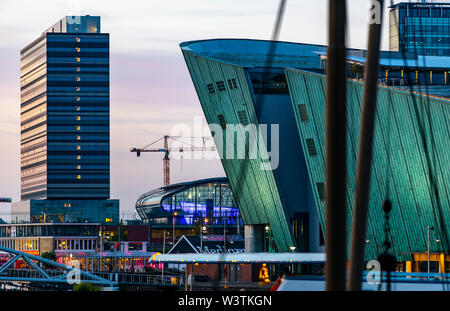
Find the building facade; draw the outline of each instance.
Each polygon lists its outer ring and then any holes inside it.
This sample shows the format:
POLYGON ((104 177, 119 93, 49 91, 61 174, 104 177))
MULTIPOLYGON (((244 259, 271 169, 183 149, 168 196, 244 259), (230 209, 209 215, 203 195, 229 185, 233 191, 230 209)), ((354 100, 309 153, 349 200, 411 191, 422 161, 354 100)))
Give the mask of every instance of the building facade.
POLYGON ((99 229, 100 224, 87 223, 63 223, 59 224, 51 223, 41 223, 37 224, 0 224, 0 246, 20 251, 39 256, 47 252, 54 253, 58 257, 69 257, 70 254, 77 255, 82 255, 93 254, 98 252, 100 246, 99 229))
POLYGON ((229 234, 234 234, 243 229, 243 225, 239 210, 229 183, 226 178, 210 178, 165 186, 148 192, 140 196, 136 203, 136 210, 143 221, 152 226, 152 240, 162 243, 164 238, 167 237, 167 242, 173 243, 174 234, 176 241, 184 235, 193 236, 211 234, 221 234, 225 231, 229 234))
MULTIPOLYGON (((99 16, 67 16, 48 29, 38 38, 21 50, 21 201, 47 200, 55 201, 49 205, 63 208, 73 204, 67 200, 91 200, 85 209, 92 208, 98 212, 99 217, 90 221, 103 221, 101 214, 102 200, 107 200, 110 196, 110 137, 109 56, 109 34, 101 32, 99 16), (99 204, 99 208, 94 207, 99 204)), ((114 200, 109 203, 114 205, 117 210, 114 220, 118 220, 118 201, 114 200)), ((13 220, 18 215, 12 215, 13 220)))
POLYGON ((260 236, 272 236, 279 252, 291 252, 293 247, 300 251, 320 251, 323 247, 317 211, 300 141, 285 75, 284 68, 306 68, 312 71, 323 71, 321 60, 317 53, 327 51, 324 46, 283 42, 277 45, 277 52, 272 60, 272 67, 267 69, 268 58, 271 42, 258 40, 236 40, 218 39, 182 43, 181 48, 208 123, 213 131, 223 130, 223 135, 214 137, 226 173, 246 227, 246 242, 251 241, 253 236, 256 245, 247 247, 246 251, 260 251, 264 244, 260 236), (228 156, 227 149, 235 148, 234 142, 227 146, 227 138, 235 136, 246 144, 244 148, 250 149, 249 141, 245 139, 251 129, 249 125, 258 128, 263 126, 279 128, 278 142, 275 146, 279 147, 271 158, 269 154, 271 138, 263 133, 257 156, 253 158, 238 159, 228 156), (269 160, 273 161, 278 166, 271 170, 269 160))
MULTIPOLYGON (((325 178, 325 123, 326 77, 321 59, 326 52, 325 47, 277 41, 271 67, 267 70, 267 53, 271 50, 269 41, 237 39, 218 39, 182 43, 181 48, 211 131, 217 131, 218 126, 245 141, 249 124, 279 124, 279 166, 271 170, 261 170, 266 157, 238 159, 221 158, 223 165, 246 226, 246 242, 262 236, 260 226, 270 227, 278 252, 289 252, 294 248, 299 251, 320 251, 323 241, 324 218, 325 178)), ((449 252, 450 219, 446 207, 450 205, 449 197, 450 163, 447 158, 446 146, 450 145, 449 127, 450 113, 450 99, 432 89, 428 96, 407 88, 391 87, 386 80, 381 80, 377 108, 375 136, 366 255, 368 260, 375 259, 383 252, 385 218, 381 207, 384 199, 391 200, 395 209, 390 216, 390 233, 393 251, 399 260, 409 261, 416 254, 426 251, 427 226, 434 226, 435 243, 431 243, 431 252, 449 252)), ((348 194, 348 229, 350 233, 352 201, 355 187, 354 180, 358 146, 359 122, 364 80, 348 79, 348 194)), ((401 59, 401 53, 386 53, 382 60, 386 70, 395 69, 386 66, 394 63, 396 74, 405 69, 431 72, 427 65, 437 66, 443 72, 450 70, 449 57, 427 56, 418 61, 414 59, 401 59)), ((349 68, 363 51, 348 50, 349 68)), ((431 80, 421 79, 417 84, 428 90, 431 80)), ((213 135, 217 145, 227 147, 220 136, 213 135)), ((441 86, 445 87, 444 78, 441 86)))
POLYGON ((390 7, 389 23, 390 25, 389 32, 390 51, 409 52, 413 52, 421 55, 444 56, 450 56, 450 3, 437 3, 421 1, 422 2, 402 2, 394 5, 390 7))

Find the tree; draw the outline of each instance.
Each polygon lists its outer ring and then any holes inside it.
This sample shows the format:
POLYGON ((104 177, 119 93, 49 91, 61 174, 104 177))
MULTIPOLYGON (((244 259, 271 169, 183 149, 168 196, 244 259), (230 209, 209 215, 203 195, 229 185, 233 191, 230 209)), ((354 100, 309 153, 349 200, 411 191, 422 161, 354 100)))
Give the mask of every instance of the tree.
MULTIPOLYGON (((52 261, 56 261, 57 259, 57 257, 55 253, 53 252, 45 252, 41 254, 41 257, 48 260, 52 261)), ((44 263, 42 263, 43 267, 46 269, 52 267, 44 263)))
POLYGON ((359 80, 360 77, 363 77, 364 71, 364 67, 356 63, 354 63, 351 68, 350 71, 357 77, 355 78, 359 80))

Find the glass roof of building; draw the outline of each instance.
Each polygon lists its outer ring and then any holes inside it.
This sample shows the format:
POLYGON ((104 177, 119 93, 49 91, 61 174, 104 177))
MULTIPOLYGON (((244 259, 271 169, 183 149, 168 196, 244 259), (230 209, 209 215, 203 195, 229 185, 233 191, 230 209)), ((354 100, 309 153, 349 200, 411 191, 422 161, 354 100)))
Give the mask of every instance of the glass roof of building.
MULTIPOLYGON (((273 41, 267 40, 239 39, 211 39, 205 40, 184 42, 180 44, 181 49, 217 61, 250 68, 253 67, 267 67, 268 63, 268 56, 273 41)), ((326 55, 327 47, 322 45, 318 45, 278 41, 275 48, 275 55, 270 66, 276 68, 316 68, 320 61, 320 56, 326 55)), ((406 59, 406 67, 450 68, 450 57, 440 56, 416 56, 409 53, 406 59)), ((405 62, 402 57, 401 53, 395 52, 383 51, 380 60, 380 64, 385 66, 400 67, 404 66, 405 62)), ((348 59, 359 62, 365 62, 365 50, 353 49, 348 49, 348 59)))
MULTIPOLYGON (((206 40, 185 42, 180 44, 181 48, 186 51, 190 51, 194 53, 208 58, 214 60, 244 67, 266 67, 271 47, 272 41, 266 40, 238 39, 214 39, 210 40, 206 40)), ((326 46, 278 41, 275 50, 276 55, 273 59, 270 67, 283 68, 304 68, 309 67, 309 61, 315 64, 320 62, 318 55, 319 52, 326 52, 326 46)))
POLYGON ((212 178, 199 180, 188 182, 184 182, 170 185, 155 189, 145 193, 139 197, 136 203, 136 207, 144 204, 148 205, 149 204, 160 204, 163 198, 176 193, 190 188, 199 185, 217 182, 222 183, 228 183, 228 179, 225 177, 219 177, 217 178, 212 178))

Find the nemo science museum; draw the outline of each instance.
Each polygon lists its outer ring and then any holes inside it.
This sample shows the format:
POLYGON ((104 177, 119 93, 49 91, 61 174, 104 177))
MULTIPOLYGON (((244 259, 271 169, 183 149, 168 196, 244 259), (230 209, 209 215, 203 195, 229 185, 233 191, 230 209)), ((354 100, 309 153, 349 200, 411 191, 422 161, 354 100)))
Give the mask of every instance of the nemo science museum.
MULTIPOLYGON (((276 42, 273 49, 271 41, 239 39, 215 39, 180 43, 180 46, 206 118, 218 149, 222 156, 222 163, 245 226, 246 252, 267 251, 265 239, 270 238, 277 252, 324 252, 325 184, 325 104, 326 80, 325 71, 327 58, 325 46, 284 42, 276 42), (249 125, 268 125, 262 142, 265 152, 258 152, 256 157, 233 157, 226 151, 236 144, 227 144, 227 131, 244 142, 246 156, 249 149, 249 125), (268 158, 272 165, 267 169, 268 158)), ((427 250, 427 226, 433 226, 433 242, 430 247, 432 253, 447 254, 450 240, 450 161, 448 149, 450 142, 450 107, 447 76, 450 66, 450 57, 418 56, 412 53, 381 52, 380 71, 369 201, 369 219, 366 240, 366 260, 376 259, 383 249, 385 220, 382 204, 387 197, 393 204, 390 220, 392 250, 399 261, 414 261, 427 250)), ((355 184, 354 180, 358 148, 359 124, 364 84, 364 66, 366 54, 364 50, 348 50, 347 57, 348 68, 347 97, 348 102, 347 149, 348 176, 347 180, 348 232, 349 237, 355 184)))

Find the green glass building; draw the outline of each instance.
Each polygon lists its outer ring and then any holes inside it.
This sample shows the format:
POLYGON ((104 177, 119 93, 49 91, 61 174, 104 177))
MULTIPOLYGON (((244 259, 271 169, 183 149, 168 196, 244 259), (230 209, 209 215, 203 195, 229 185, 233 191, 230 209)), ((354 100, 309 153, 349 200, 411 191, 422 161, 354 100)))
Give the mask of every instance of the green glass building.
MULTIPOLYGON (((326 58, 326 46, 278 42, 269 62, 270 41, 235 39, 218 39, 182 43, 181 48, 204 112, 219 150, 234 147, 225 143, 223 137, 215 133, 218 129, 235 131, 234 135, 245 141, 247 125, 279 125, 279 146, 274 146, 270 139, 266 139, 265 150, 279 149, 279 165, 271 170, 260 169, 267 155, 242 159, 222 157, 222 162, 251 239, 258 234, 259 226, 269 226, 278 251, 319 251, 323 250, 325 172, 324 167, 325 137, 325 105, 326 77, 324 73, 326 58), (235 130, 236 123, 243 125, 235 130)), ((408 260, 416 253, 424 252, 427 247, 427 226, 434 226, 431 250, 435 252, 448 252, 450 228, 449 210, 450 202, 450 165, 448 147, 450 143, 450 113, 449 98, 445 97, 446 79, 433 82, 432 96, 425 96, 416 92, 413 97, 408 90, 409 82, 397 87, 384 83, 380 80, 371 185, 369 222, 367 237, 367 259, 375 259, 383 250, 385 220, 381 205, 386 198, 394 203, 390 219, 390 236, 395 254, 399 260, 408 260)), ((349 72, 348 89, 348 194, 348 230, 350 230, 351 208, 355 189, 354 180, 358 144, 359 122, 364 82, 351 77, 349 72)), ((427 70, 426 64, 438 64, 442 71, 450 69, 450 59, 445 56, 431 59, 412 58, 405 62, 403 68, 427 70)), ((402 70, 400 53, 385 53, 383 57, 383 70, 390 70, 391 59, 398 73, 402 70)), ((349 56, 360 55, 359 63, 364 61, 364 51, 349 50, 349 56)), ((415 82, 426 88, 428 79, 415 82)), ((354 58, 349 64, 349 68, 354 64, 354 58)))

